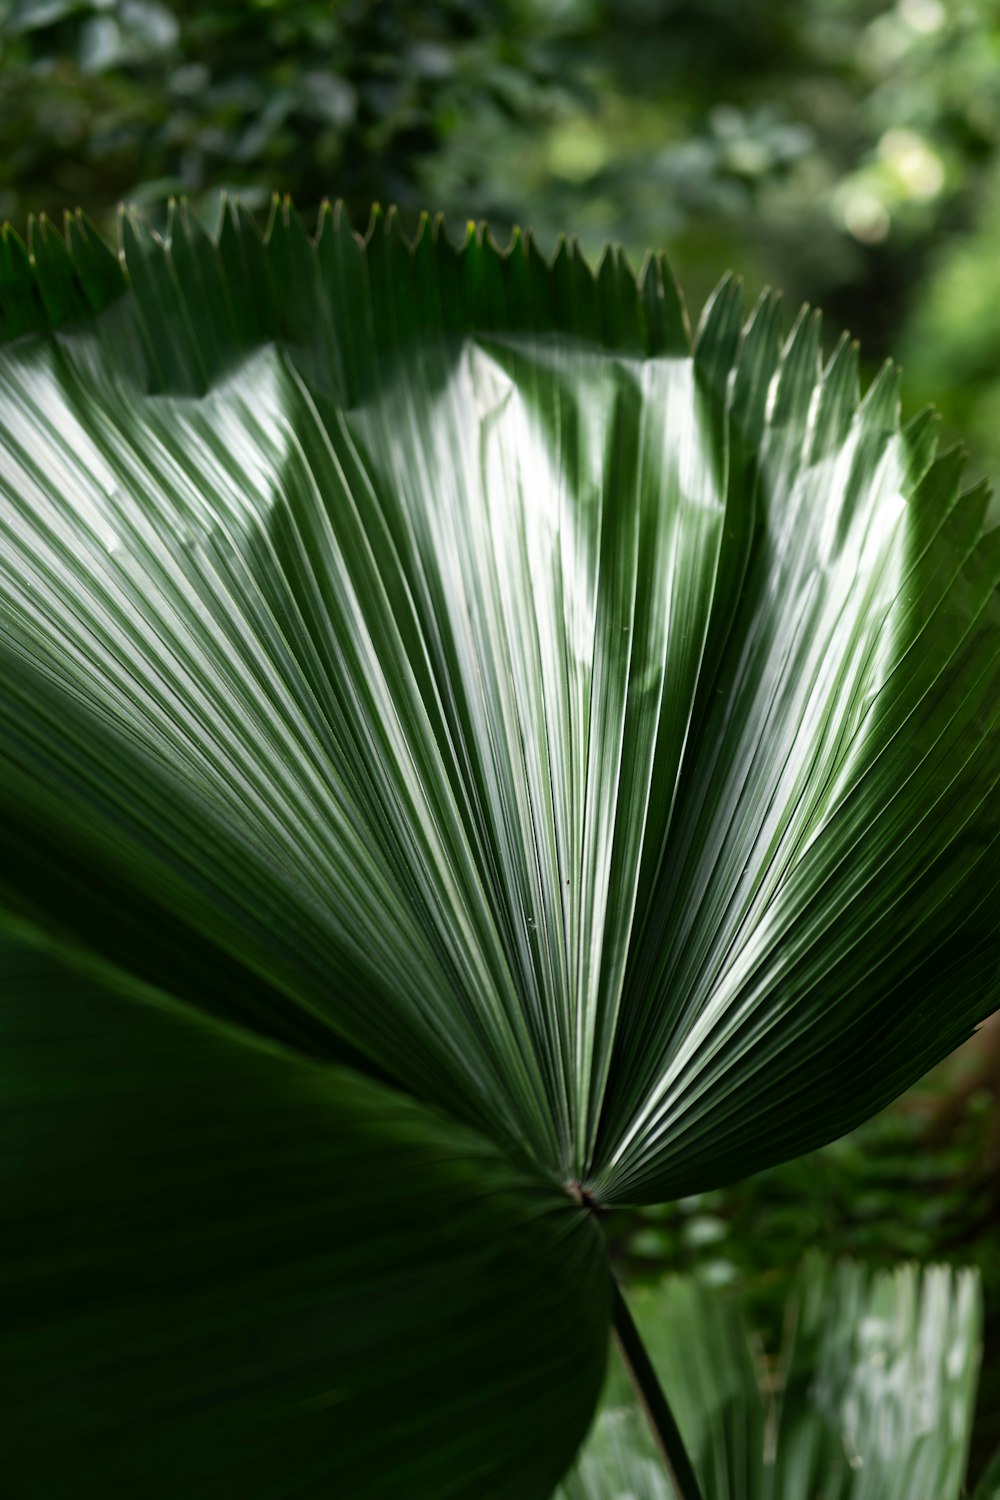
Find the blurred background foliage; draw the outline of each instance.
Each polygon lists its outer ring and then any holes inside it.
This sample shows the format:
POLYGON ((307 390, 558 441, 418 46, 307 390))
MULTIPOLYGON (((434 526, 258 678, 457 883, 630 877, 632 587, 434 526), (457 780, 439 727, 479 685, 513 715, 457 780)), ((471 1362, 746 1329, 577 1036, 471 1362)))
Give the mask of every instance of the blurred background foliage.
POLYGON ((831 1257, 849 1257, 873 1267, 890 1267, 904 1260, 980 1267, 985 1305, 984 1362, 972 1440, 970 1483, 974 1483, 1000 1442, 1000 1016, 996 1016, 975 1038, 889 1109, 837 1143, 734 1185, 674 1203, 608 1214, 604 1225, 614 1255, 629 1283, 654 1284, 667 1268, 683 1272, 708 1285, 747 1296, 763 1349, 773 1353, 781 1343, 782 1301, 804 1256, 811 1248, 831 1257))
POLYGON ((500 237, 515 222, 530 225, 547 245, 569 225, 591 252, 613 237, 638 257, 648 245, 666 245, 692 303, 699 304, 724 268, 738 265, 752 295, 766 283, 826 308, 832 331, 847 326, 860 335, 870 363, 891 353, 905 364, 909 405, 937 399, 951 429, 964 433, 979 469, 1000 472, 1000 323, 991 315, 1000 287, 992 240, 1000 215, 1000 18, 989 0, 610 0, 0 0, 0 216, 23 228, 29 213, 80 204, 107 227, 123 197, 159 213, 168 194, 186 194, 209 223, 225 189, 265 212, 271 187, 290 192, 307 214, 327 195, 343 195, 362 224, 372 201, 395 202, 412 218, 424 206, 444 210, 459 227, 466 218, 488 218, 500 237))
MULTIPOLYGON (((157 221, 170 194, 183 194, 213 227, 225 191, 266 215, 272 189, 290 193, 309 217, 324 197, 343 197, 361 227, 373 201, 397 203, 411 226, 422 208, 443 210, 458 233, 468 218, 488 218, 501 242, 514 223, 532 227, 545 249, 570 228, 593 255, 608 238, 622 242, 638 263, 646 246, 665 247, 695 312, 725 268, 738 268, 752 298, 766 283, 826 309, 829 341, 845 326, 858 335, 869 374, 889 354, 904 364, 904 400, 910 412, 932 399, 971 449, 971 474, 1000 474, 1000 14, 989 0, 515 0, 0 0, 0 215, 23 233, 30 215, 80 205, 110 234, 119 200, 134 201, 157 221)), ((634 1279, 686 1268, 718 1285, 751 1287, 764 1332, 780 1304, 792 1269, 810 1245, 884 1264, 904 1256, 978 1263, 985 1279, 988 1348, 973 1461, 1000 1440, 1000 1032, 995 1025, 917 1091, 845 1141, 735 1187, 640 1214, 616 1214, 607 1224, 617 1254, 634 1279)))

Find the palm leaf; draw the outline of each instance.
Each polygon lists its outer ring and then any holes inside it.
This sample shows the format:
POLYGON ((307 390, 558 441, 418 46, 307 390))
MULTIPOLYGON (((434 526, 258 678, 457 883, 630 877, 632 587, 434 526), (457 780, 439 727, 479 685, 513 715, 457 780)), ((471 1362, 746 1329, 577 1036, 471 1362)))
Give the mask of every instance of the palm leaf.
MULTIPOLYGON (((206 1027, 238 1049, 254 1041, 340 1079, 397 1092, 486 1139, 535 1186, 608 1202, 657 1200, 736 1177, 838 1135, 893 1096, 964 1037, 997 1000, 999 538, 983 491, 962 492, 956 457, 937 458, 926 418, 900 430, 894 378, 886 372, 859 404, 854 351, 844 342, 822 369, 817 320, 804 316, 783 342, 772 298, 743 327, 734 285, 721 287, 692 346, 667 268, 651 257, 638 281, 614 251, 594 275, 571 246, 546 263, 522 235, 505 255, 475 230, 458 251, 427 221, 413 247, 381 216, 361 240, 339 212, 325 211, 314 242, 288 207, 277 208, 265 239, 232 207, 216 243, 179 209, 164 242, 126 215, 117 259, 78 217, 63 236, 37 224, 26 248, 8 231, 0 253, 0 760, 0 905, 132 1007, 154 993, 184 1011, 193 1054, 206 1027)), ((601 1367, 567 1340, 565 1433, 585 1423, 601 1367)), ((24 1075, 17 1108, 42 1108, 51 1082, 41 1061, 24 1075)), ((505 1431, 550 1420, 526 1393, 507 1410, 505 1431)), ((29 1212, 12 1192, 4 1237, 17 1254, 29 1212)), ((117 1264, 109 1218, 87 1264, 117 1264)), ((194 1184, 177 1184, 176 1214, 198 1211, 194 1184)), ((581 1299, 594 1274, 582 1253, 571 1281, 581 1299)), ((73 1005, 68 997, 49 1036, 56 1055, 73 1005)), ((119 1131, 135 1131, 138 1094, 120 1108, 119 1131)), ((96 1181, 111 1129, 90 1139, 96 1181)), ((474 1440, 501 1448, 497 1414, 474 1440)))
POLYGON ((982 1319, 978 1278, 974 1272, 904 1266, 893 1272, 868 1273, 860 1266, 845 1265, 832 1272, 819 1259, 807 1262, 799 1280, 786 1343, 773 1492, 776 1500, 807 1494, 821 1482, 831 1495, 850 1500, 906 1500, 923 1495, 949 1500, 961 1493, 981 1351, 982 1319))
MULTIPOLYGON (((750 1335, 746 1314, 738 1301, 678 1277, 634 1294, 637 1320, 707 1496, 727 1500, 959 1500, 966 1461, 980 1355, 981 1315, 978 1281, 974 1273, 906 1265, 892 1272, 872 1272, 848 1263, 833 1267, 815 1256, 806 1262, 788 1304, 784 1345, 776 1364, 765 1360, 750 1335)), ((576 1465, 559 1492, 560 1500, 670 1500, 670 1492, 641 1414, 619 1369, 612 1369, 599 1419, 576 1465)))
POLYGON ((0 1177, 6 1228, 0 1252, 5 1357, 0 1382, 8 1434, 5 1470, 18 1496, 131 1494, 264 1497, 312 1495, 546 1496, 579 1445, 599 1384, 607 1342, 608 1274, 596 1224, 562 1194, 509 1165, 489 1143, 379 1084, 219 1027, 154 992, 141 991, 15 931, 0 939, 0 1085, 6 1134, 0 1177), (510 1412, 545 1414, 514 1424, 510 1412))

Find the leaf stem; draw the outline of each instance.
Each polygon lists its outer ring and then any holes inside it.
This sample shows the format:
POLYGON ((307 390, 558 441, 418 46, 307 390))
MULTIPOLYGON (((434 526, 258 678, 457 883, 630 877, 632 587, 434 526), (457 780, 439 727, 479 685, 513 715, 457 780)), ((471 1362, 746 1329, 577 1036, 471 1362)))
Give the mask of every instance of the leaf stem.
POLYGON ((616 1343, 637 1396, 649 1423, 654 1439, 679 1500, 702 1500, 702 1494, 675 1419, 617 1281, 613 1277, 613 1329, 616 1343))

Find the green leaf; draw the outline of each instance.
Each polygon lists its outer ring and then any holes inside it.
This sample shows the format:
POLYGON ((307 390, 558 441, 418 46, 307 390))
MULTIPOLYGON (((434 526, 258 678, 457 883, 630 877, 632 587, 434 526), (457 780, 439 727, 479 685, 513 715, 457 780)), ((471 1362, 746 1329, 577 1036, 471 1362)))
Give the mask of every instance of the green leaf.
POLYGON ((817 1258, 806 1262, 793 1303, 784 1356, 774 1484, 775 1500, 809 1495, 820 1481, 831 1496, 852 1500, 909 1500, 922 1494, 952 1500, 960 1494, 967 1455, 981 1349, 982 1312, 978 1278, 975 1272, 905 1265, 892 1272, 870 1273, 859 1265, 843 1264, 832 1271, 817 1258))
POLYGON ((59 252, 44 227, 20 299, 61 322, 74 296, 103 315, 6 348, 0 369, 5 813, 15 828, 0 870, 7 904, 197 1006, 320 1056, 348 1061, 481 1128, 510 1151, 605 1201, 658 1200, 737 1176, 837 1135, 877 1108, 963 1038, 996 1001, 996 924, 1000 544, 982 492, 962 494, 955 456, 935 460, 927 421, 899 430, 894 378, 883 375, 858 406, 854 353, 843 343, 822 372, 817 318, 804 316, 782 346, 774 301, 764 301, 742 333, 736 285, 719 292, 690 354, 681 304, 659 259, 637 281, 610 251, 596 276, 566 244, 549 267, 523 237, 504 256, 478 231, 456 252, 428 221, 411 250, 389 214, 361 242, 338 210, 324 213, 315 244, 287 204, 277 204, 266 240, 231 206, 218 245, 180 208, 165 242, 123 218, 124 296, 74 236, 59 252))
MULTIPOLYGON (((978 1281, 974 1273, 908 1265, 886 1274, 847 1263, 832 1267, 816 1256, 806 1262, 787 1309, 785 1342, 778 1361, 764 1357, 739 1302, 678 1277, 634 1294, 635 1315, 705 1491, 714 1500, 911 1500, 918 1496, 958 1500, 966 1460, 980 1354, 981 1316, 978 1281)), ((558 1492, 562 1500, 672 1500, 639 1407, 617 1366, 611 1370, 602 1411, 576 1466, 558 1492)))
POLYGON ((581 1439, 601 1382, 607 1342, 609 1276, 596 1224, 567 1198, 513 1168, 486 1141, 357 1074, 303 1060, 91 966, 83 970, 22 932, 0 938, 0 1107, 5 1145, 0 1173, 4 1228, 0 1249, 4 1351, 0 1389, 6 1424, 5 1485, 24 1500, 53 1495, 276 1496, 547 1496, 581 1439))

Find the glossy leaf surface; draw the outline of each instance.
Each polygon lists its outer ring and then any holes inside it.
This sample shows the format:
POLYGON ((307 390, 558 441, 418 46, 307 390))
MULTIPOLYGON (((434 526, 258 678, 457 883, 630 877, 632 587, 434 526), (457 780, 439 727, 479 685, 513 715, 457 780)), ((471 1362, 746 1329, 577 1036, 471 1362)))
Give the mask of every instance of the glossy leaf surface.
POLYGON ((264 242, 232 212, 217 246, 181 211, 169 246, 124 220, 125 293, 80 227, 65 256, 49 230, 18 274, 65 334, 13 343, 1 361, 6 812, 17 828, 6 855, 7 900, 44 923, 84 935, 129 971, 311 1054, 346 1059, 475 1124, 543 1170, 610 1200, 663 1198, 740 1174, 837 1134, 884 1102, 964 1036, 995 1001, 1000 547, 982 493, 961 494, 956 459, 938 459, 926 419, 899 433, 894 379, 882 376, 859 407, 853 349, 843 343, 821 375, 817 319, 804 316, 783 345, 772 300, 741 331, 734 288, 721 289, 690 355, 682 310, 662 263, 651 259, 639 285, 612 252, 595 278, 571 248, 546 265, 523 239, 504 257, 476 235, 458 253, 426 224, 414 251, 380 218, 363 246, 340 215, 326 214, 315 246, 285 210, 264 242), (112 297, 102 318, 78 315, 112 297))

